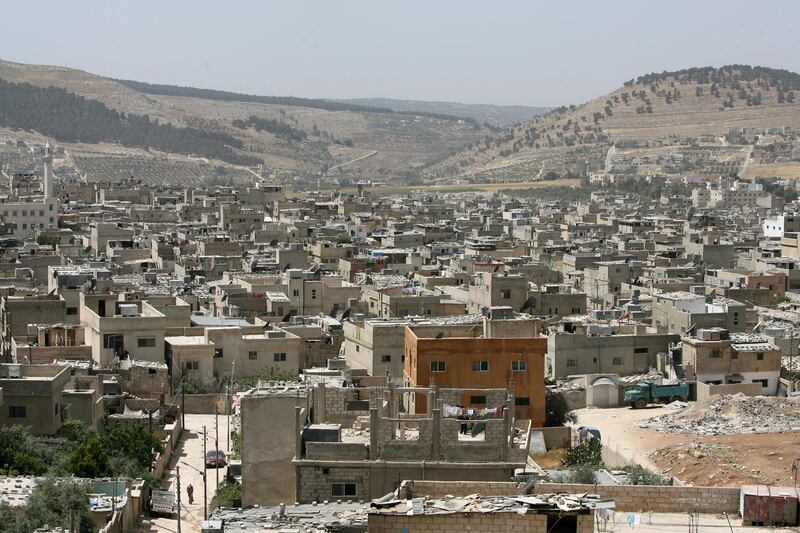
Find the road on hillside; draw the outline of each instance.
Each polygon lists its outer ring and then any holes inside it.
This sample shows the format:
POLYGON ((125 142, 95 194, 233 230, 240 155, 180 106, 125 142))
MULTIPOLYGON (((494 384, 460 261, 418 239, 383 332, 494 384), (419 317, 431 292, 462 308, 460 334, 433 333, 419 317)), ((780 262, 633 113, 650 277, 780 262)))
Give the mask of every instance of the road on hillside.
MULTIPOLYGON (((203 428, 205 424, 208 434, 207 447, 209 451, 214 450, 215 429, 215 414, 186 414, 186 428, 173 453, 163 487, 175 491, 176 483, 176 467, 180 466, 181 503, 182 507, 181 520, 181 533, 199 533, 203 518, 203 484, 202 473, 204 465, 203 446, 203 428), (186 489, 189 483, 194 487, 194 503, 189 505, 186 489)), ((177 531, 177 520, 173 518, 145 516, 139 533, 164 533, 177 531)), ((214 495, 218 473, 220 484, 224 479, 226 468, 215 469, 207 469, 207 498, 209 506, 214 495)), ((228 428, 226 415, 219 415, 219 449, 227 453, 227 434, 228 428)))

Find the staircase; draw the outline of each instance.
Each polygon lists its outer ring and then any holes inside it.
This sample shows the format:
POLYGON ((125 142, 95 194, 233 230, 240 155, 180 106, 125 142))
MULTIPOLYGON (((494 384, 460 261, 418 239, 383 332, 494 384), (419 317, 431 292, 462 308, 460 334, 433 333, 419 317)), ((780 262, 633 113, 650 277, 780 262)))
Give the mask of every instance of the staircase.
POLYGON ((679 382, 685 382, 686 374, 685 376, 685 371, 683 366, 682 363, 673 363, 673 370, 679 382))

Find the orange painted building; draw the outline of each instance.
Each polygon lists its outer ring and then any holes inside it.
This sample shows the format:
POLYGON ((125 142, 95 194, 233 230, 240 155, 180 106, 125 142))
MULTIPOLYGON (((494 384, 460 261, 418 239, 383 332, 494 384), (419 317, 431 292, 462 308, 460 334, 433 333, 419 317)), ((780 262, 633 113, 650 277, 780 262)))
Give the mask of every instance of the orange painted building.
MULTIPOLYGON (((519 419, 531 419, 534 427, 542 427, 545 417, 545 393, 544 372, 547 341, 545 337, 527 335, 515 337, 504 336, 499 338, 486 337, 480 325, 432 326, 406 326, 405 333, 405 358, 404 373, 409 386, 430 387, 432 377, 439 388, 485 389, 505 389, 513 377, 515 400, 515 416, 519 419)), ((480 403, 486 399, 478 393, 465 392, 460 403, 463 407, 489 408, 498 406, 480 403)), ((414 408, 417 413, 425 413, 427 408, 427 395, 416 394, 414 408)))

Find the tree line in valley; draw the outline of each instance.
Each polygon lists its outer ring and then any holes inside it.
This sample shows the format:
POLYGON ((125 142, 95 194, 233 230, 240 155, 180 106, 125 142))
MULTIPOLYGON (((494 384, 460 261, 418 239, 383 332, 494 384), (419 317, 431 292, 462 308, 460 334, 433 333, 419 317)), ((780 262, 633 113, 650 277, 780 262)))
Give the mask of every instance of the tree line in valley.
POLYGON ((25 83, 13 83, 0 79, 0 125, 27 130, 34 130, 63 142, 114 142, 125 146, 190 155, 194 154, 242 165, 256 165, 263 162, 257 158, 239 153, 235 150, 244 148, 242 141, 229 135, 189 127, 179 128, 169 124, 162 124, 146 115, 120 113, 97 101, 85 98, 56 87, 39 87, 25 83))

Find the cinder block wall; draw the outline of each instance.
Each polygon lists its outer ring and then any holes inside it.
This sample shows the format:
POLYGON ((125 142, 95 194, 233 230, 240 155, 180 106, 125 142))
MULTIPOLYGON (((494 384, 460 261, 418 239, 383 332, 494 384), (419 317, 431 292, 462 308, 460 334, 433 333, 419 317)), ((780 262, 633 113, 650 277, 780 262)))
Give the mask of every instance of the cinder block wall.
MULTIPOLYGON (((534 494, 540 494, 564 492, 571 493, 597 493, 603 498, 615 500, 617 511, 634 512, 648 512, 680 513, 689 512, 712 513, 738 513, 740 488, 723 487, 695 487, 614 485, 616 486, 546 483, 540 483, 535 486, 534 494)), ((449 495, 461 496, 477 493, 487 496, 512 496, 518 494, 521 485, 510 482, 476 482, 466 481, 456 482, 408 481, 403 484, 400 491, 400 498, 408 498, 428 496, 434 498, 449 495)))
POLYGON ((593 485, 543 483, 535 486, 535 494, 559 492, 581 493, 594 492, 604 498, 616 500, 616 510, 633 512, 646 511, 669 513, 697 512, 702 513, 738 513, 740 489, 725 487, 694 487, 627 485, 610 486, 598 485, 595 490, 593 485))

